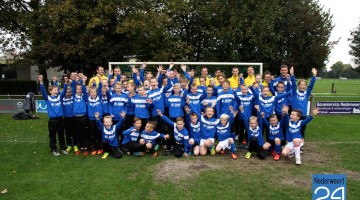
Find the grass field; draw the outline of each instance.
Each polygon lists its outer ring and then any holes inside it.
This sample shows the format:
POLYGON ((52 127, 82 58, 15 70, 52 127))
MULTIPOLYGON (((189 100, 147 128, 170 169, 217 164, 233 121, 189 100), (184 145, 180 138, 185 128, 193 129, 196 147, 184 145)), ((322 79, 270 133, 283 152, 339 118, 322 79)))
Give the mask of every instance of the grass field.
MULTIPOLYGON (((271 155, 262 161, 253 156, 250 160, 243 158, 246 152, 238 150, 239 160, 231 160, 230 154, 200 157, 176 158, 172 155, 166 157, 160 156, 153 158, 149 155, 140 158, 127 156, 117 160, 110 157, 104 161, 100 156, 75 156, 73 153, 57 157, 51 156, 48 145, 47 116, 39 113, 40 120, 15 121, 11 119, 11 115, 0 114, 0 191, 7 189, 7 194, 0 194, 0 199, 311 199, 311 180, 312 174, 336 173, 347 173, 347 199, 357 199, 360 192, 360 160, 357 153, 360 149, 360 135, 358 131, 360 115, 348 115, 318 116, 308 125, 305 152, 302 156, 303 164, 297 167, 294 160, 283 158, 279 161, 273 161, 271 155)), ((332 80, 317 81, 314 91, 316 98, 320 96, 338 96, 342 93, 346 96, 345 100, 359 101, 360 97, 360 80, 336 81, 337 94, 323 94, 330 92, 332 80)), ((332 97, 323 97, 323 99, 333 101, 332 97)))
POLYGON ((251 199, 311 199, 311 175, 319 173, 347 173, 347 193, 348 199, 356 199, 360 190, 360 161, 357 154, 359 150, 360 138, 357 127, 360 115, 350 116, 318 116, 308 127, 307 131, 306 150, 303 156, 303 162, 302 166, 296 166, 293 160, 283 158, 276 163, 270 156, 264 162, 254 157, 249 160, 243 159, 244 151, 238 151, 240 160, 232 160, 229 154, 201 157, 193 157, 177 159, 173 156, 153 158, 149 155, 139 158, 126 156, 119 160, 109 158, 104 160, 99 156, 92 157, 76 156, 72 154, 55 157, 50 154, 47 139, 47 120, 45 115, 39 115, 41 119, 25 121, 13 121, 10 115, 0 115, 1 132, 0 137, 0 189, 9 191, 4 195, 0 195, 0 199, 98 199, 141 199, 230 199, 234 198, 251 199))

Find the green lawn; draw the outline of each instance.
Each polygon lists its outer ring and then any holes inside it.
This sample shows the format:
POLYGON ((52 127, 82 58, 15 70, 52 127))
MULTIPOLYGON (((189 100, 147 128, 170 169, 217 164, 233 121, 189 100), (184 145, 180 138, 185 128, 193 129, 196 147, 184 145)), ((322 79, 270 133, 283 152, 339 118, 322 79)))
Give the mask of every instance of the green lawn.
POLYGON ((347 199, 357 199, 360 191, 360 163, 357 153, 360 149, 360 137, 358 130, 359 115, 318 116, 308 126, 305 152, 303 156, 303 162, 302 166, 296 166, 293 161, 283 157, 277 163, 270 157, 263 161, 253 157, 249 160, 245 160, 243 151, 238 150, 239 160, 231 160, 229 152, 224 156, 219 155, 202 157, 193 157, 177 159, 172 155, 167 157, 160 156, 153 159, 149 154, 140 158, 125 156, 121 160, 116 160, 110 157, 104 161, 100 156, 76 156, 72 153, 55 157, 51 155, 48 146, 47 115, 37 115, 42 119, 23 121, 13 121, 10 115, 0 115, 1 130, 0 135, 0 190, 8 189, 5 195, 0 195, 0 199, 311 199, 311 175, 319 173, 347 173, 347 199))

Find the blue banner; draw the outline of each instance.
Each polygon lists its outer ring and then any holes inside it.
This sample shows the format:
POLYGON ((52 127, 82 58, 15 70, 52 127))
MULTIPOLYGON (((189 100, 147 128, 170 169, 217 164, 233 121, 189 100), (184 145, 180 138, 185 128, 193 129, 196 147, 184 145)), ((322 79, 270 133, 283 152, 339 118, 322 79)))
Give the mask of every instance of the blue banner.
POLYGON ((344 174, 314 174, 312 177, 312 198, 313 200, 324 199, 330 199, 345 200, 346 198, 346 175, 344 174))
POLYGON ((45 101, 46 100, 36 100, 36 112, 39 113, 47 113, 47 105, 45 101))

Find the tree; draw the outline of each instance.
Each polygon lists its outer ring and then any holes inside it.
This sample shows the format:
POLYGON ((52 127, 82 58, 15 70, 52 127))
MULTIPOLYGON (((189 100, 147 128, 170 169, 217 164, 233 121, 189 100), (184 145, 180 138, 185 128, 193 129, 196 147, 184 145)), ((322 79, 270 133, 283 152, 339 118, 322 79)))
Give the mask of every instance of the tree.
POLYGON ((360 72, 360 37, 360 23, 359 26, 351 32, 351 36, 348 40, 350 41, 350 45, 351 51, 350 49, 349 54, 353 56, 353 62, 357 65, 356 70, 360 72))
POLYGON ((66 70, 82 70, 89 75, 94 67, 99 64, 104 65, 113 60, 120 61, 125 60, 126 56, 134 56, 144 61, 154 60, 161 61, 209 61, 238 62, 263 62, 265 67, 276 73, 281 64, 294 64, 298 73, 304 77, 309 76, 311 67, 322 68, 335 42, 329 40, 330 33, 333 27, 330 12, 324 12, 316 0, 247 0, 243 1, 227 0, 186 1, 182 0, 167 1, 163 0, 126 0, 118 1, 106 0, 102 1, 64 0, 45 0, 15 1, 5 0, 1 5, 0 26, 1 30, 13 34, 13 38, 2 38, 10 42, 4 43, 7 48, 18 52, 19 58, 28 60, 39 65, 43 69, 51 67, 60 67, 66 70))
POLYGON ((331 73, 333 76, 333 78, 338 78, 342 76, 344 75, 342 74, 346 68, 350 67, 351 69, 351 66, 349 65, 347 65, 340 61, 337 61, 337 62, 333 64, 330 68, 331 69, 331 73))

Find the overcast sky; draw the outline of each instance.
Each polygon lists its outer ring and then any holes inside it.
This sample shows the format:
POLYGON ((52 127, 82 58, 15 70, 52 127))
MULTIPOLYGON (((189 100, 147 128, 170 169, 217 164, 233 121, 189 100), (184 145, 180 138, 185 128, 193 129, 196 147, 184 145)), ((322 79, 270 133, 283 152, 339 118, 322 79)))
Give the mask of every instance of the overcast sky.
POLYGON ((332 50, 329 59, 328 63, 325 64, 328 68, 338 61, 341 61, 346 64, 354 64, 351 61, 351 57, 349 54, 350 49, 349 44, 348 38, 350 38, 350 31, 354 29, 359 26, 360 20, 360 11, 359 13, 360 5, 360 0, 319 0, 319 3, 324 6, 324 11, 330 9, 330 12, 333 16, 332 21, 335 26, 333 30, 331 35, 330 40, 336 40, 340 38, 339 42, 332 50))

